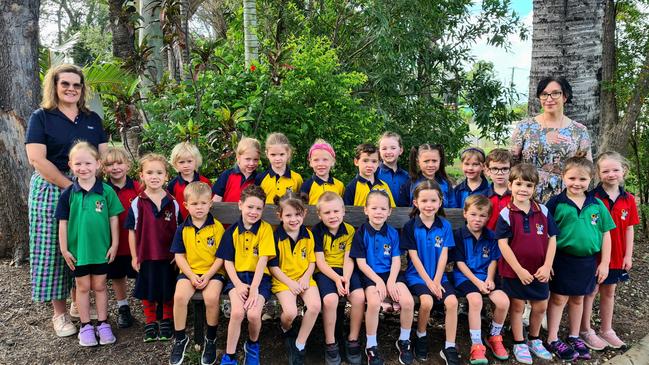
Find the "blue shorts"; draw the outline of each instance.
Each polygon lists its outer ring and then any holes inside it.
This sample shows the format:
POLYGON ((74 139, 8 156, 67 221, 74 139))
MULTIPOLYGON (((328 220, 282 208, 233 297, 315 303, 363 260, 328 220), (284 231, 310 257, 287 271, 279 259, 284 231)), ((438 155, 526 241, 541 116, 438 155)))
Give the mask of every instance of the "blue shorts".
POLYGON ((610 269, 607 278, 600 284, 605 285, 611 285, 616 284, 622 282, 626 282, 630 280, 630 278, 629 274, 626 270, 620 269, 610 269))
MULTIPOLYGON (((408 287, 413 296, 417 296, 418 297, 424 295, 430 295, 434 300, 438 300, 435 296, 425 284, 416 284, 408 287)), ((444 291, 442 295, 441 301, 444 301, 447 297, 452 295, 455 296, 456 294, 455 290, 453 286, 450 282, 446 281, 441 284, 444 291)))
POLYGON ((133 269, 132 264, 132 260, 131 256, 117 256, 112 263, 109 263, 108 266, 107 279, 117 279, 128 278, 133 279, 137 278, 137 272, 133 269))
MULTIPOLYGON (((318 273, 314 273, 313 278, 316 282, 321 298, 324 298, 326 295, 334 293, 336 294, 338 293, 336 285, 334 281, 321 272, 316 272, 318 273)), ((350 292, 352 292, 357 289, 363 289, 360 279, 358 270, 354 270, 351 275, 349 284, 350 292)), ((339 275, 343 275, 343 268, 331 268, 339 275)))
MULTIPOLYGON (((216 280, 220 281, 225 284, 226 283, 226 279, 225 278, 222 274, 217 273, 213 275, 210 280, 216 280)), ((176 280, 177 281, 182 280, 180 279, 185 279, 189 280, 187 276, 183 273, 181 272, 178 276, 176 280)))
POLYGON ((595 255, 582 257, 570 255, 559 250, 556 251, 553 266, 554 275, 550 281, 549 287, 551 292, 561 295, 572 296, 578 296, 591 294, 594 290, 597 282, 595 276, 597 265, 597 259, 595 255))
MULTIPOLYGON (((482 294, 478 288, 469 280, 465 280, 459 285, 455 286, 456 296, 465 297, 469 294, 476 292, 482 294)), ((494 290, 502 290, 502 287, 500 278, 494 278, 495 288, 494 290)))
MULTIPOLYGON (((259 288, 259 294, 265 298, 266 302, 270 299, 271 295, 271 279, 270 275, 264 274, 260 283, 259 288)), ((254 272, 238 272, 237 275, 240 280, 245 284, 249 285, 252 283, 254 276, 254 272)), ((230 290, 234 288, 234 283, 229 279, 223 290, 223 294, 228 294, 230 290)))
POLYGON ((547 300, 549 297, 549 284, 541 282, 536 279, 528 285, 524 285, 518 278, 506 278, 502 277, 502 289, 509 297, 514 299, 538 301, 547 300))
MULTIPOLYGON (((365 275, 359 270, 358 272, 360 280, 361 286, 365 289, 371 286, 375 286, 377 284, 376 283, 365 275)), ((384 283, 387 283, 388 277, 389 279, 390 272, 386 272, 384 273, 377 273, 378 276, 382 279, 384 283)), ((398 276, 397 277, 396 282, 401 282, 405 284, 406 284, 405 278, 402 272, 399 272, 398 276)))

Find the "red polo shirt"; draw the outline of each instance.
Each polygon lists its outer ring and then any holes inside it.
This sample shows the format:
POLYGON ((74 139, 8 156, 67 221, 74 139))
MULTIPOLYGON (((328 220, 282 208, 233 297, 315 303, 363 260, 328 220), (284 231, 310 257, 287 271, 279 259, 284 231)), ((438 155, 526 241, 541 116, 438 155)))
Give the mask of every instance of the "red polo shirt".
POLYGON ((622 269, 624 257, 626 252, 627 228, 639 224, 639 219, 636 202, 634 197, 631 193, 627 192, 620 186, 620 192, 615 201, 611 200, 600 184, 594 190, 595 196, 602 201, 609 211, 616 226, 610 233, 612 246, 611 252, 610 269, 622 269))
POLYGON ((128 239, 129 231, 124 225, 128 215, 128 211, 131 205, 131 203, 138 195, 141 189, 139 183, 128 177, 127 176, 125 185, 121 188, 114 185, 109 179, 107 183, 116 193, 121 203, 124 208, 123 212, 119 214, 118 218, 119 224, 119 243, 117 252, 117 256, 131 256, 128 239))

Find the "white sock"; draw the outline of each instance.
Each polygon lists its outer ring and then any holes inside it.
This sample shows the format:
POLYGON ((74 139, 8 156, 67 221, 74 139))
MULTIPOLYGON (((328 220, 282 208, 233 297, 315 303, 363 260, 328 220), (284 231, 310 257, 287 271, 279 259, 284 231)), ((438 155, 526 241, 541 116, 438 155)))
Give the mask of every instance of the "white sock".
POLYGON ((491 336, 496 336, 500 335, 503 327, 503 324, 499 324, 494 321, 492 321, 490 333, 491 336))
POLYGON ((418 331, 416 331, 417 337, 420 338, 424 337, 428 334, 425 332, 421 332, 421 333, 418 331))
POLYGON ((445 341, 445 349, 447 348, 456 347, 456 344, 453 342, 451 342, 445 341))
POLYGON ((122 299, 124 300, 119 300, 117 301, 118 307, 127 306, 128 306, 128 300, 126 299, 122 299))
POLYGON ((301 344, 296 340, 295 342, 296 348, 300 351, 304 350, 305 346, 305 344, 301 344))
POLYGON ((470 329, 470 335, 472 344, 482 344, 481 334, 481 330, 480 329, 474 330, 470 329))
POLYGON ((401 328, 400 331, 400 335, 399 340, 402 341, 406 341, 410 339, 410 337, 411 329, 407 329, 401 328))
POLYGON ((367 335, 366 346, 366 348, 369 348, 377 346, 377 336, 375 335, 367 335))

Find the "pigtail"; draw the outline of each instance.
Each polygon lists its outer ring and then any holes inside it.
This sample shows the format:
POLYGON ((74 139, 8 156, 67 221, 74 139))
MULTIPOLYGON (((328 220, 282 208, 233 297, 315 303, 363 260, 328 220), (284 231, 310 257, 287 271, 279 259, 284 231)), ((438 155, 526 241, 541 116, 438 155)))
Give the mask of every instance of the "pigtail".
POLYGON ((415 182, 417 180, 419 173, 417 163, 418 152, 418 148, 413 146, 410 151, 408 160, 409 162, 409 174, 412 182, 415 182))

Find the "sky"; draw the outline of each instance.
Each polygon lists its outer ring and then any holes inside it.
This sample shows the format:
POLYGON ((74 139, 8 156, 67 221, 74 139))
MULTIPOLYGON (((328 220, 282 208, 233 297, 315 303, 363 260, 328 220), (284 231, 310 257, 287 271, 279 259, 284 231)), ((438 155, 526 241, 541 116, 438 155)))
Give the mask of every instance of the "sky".
MULTIPOLYGON (((514 74, 513 81, 517 91, 521 94, 521 100, 526 100, 528 92, 528 84, 531 61, 532 43, 531 37, 532 23, 532 0, 511 0, 511 7, 519 16, 528 29, 528 38, 523 41, 516 35, 509 37, 511 45, 508 51, 495 47, 487 45, 485 38, 473 47, 472 52, 476 59, 488 61, 493 63, 499 80, 508 85, 512 82, 512 67, 514 74)), ((475 1, 475 7, 479 8, 481 1, 475 1)))

